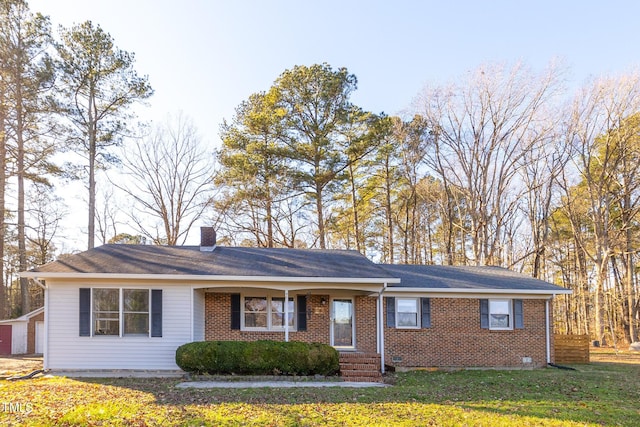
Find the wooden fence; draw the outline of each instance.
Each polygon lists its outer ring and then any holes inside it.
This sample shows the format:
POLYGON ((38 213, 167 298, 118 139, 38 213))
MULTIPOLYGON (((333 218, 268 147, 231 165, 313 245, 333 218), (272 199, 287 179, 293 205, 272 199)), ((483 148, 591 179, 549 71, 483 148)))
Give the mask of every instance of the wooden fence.
POLYGON ((589 363, 589 335, 564 335, 554 334, 555 358, 555 363, 589 363))

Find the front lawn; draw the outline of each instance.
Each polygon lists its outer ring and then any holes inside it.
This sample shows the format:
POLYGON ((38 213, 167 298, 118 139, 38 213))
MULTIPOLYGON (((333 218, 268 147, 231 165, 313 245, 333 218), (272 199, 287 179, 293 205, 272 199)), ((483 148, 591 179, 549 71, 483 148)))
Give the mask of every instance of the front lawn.
POLYGON ((577 371, 546 369, 531 371, 496 371, 416 372, 396 375, 394 387, 357 389, 339 388, 253 389, 177 389, 177 379, 105 379, 75 380, 63 378, 47 378, 16 382, 0 381, 0 425, 268 425, 279 426, 334 425, 400 426, 431 425, 453 426, 466 425, 506 426, 517 425, 640 425, 640 364, 598 363, 576 366, 577 371))

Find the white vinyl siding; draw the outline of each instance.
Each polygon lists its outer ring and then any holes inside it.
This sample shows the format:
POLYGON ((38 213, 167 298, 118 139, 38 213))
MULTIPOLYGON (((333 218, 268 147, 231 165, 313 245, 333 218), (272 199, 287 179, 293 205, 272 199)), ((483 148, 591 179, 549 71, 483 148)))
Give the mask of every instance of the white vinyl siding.
POLYGON ((193 290, 194 305, 193 310, 194 315, 193 318, 193 341, 205 341, 205 333, 204 329, 205 321, 205 295, 204 290, 193 290))
POLYGON ((49 281, 48 318, 48 351, 46 368, 66 370, 99 369, 133 369, 156 370, 175 370, 179 369, 175 363, 175 352, 178 346, 191 341, 191 286, 185 285, 149 284, 145 289, 163 289, 163 337, 133 336, 113 336, 85 337, 79 336, 79 288, 143 288, 126 284, 68 284, 49 281))

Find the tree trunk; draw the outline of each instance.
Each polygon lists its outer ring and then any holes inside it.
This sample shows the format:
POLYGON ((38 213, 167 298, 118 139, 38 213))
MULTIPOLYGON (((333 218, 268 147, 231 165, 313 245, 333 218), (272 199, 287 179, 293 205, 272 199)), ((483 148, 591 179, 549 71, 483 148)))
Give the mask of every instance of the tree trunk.
POLYGON ((597 268, 598 270, 596 280, 595 309, 595 326, 596 338, 602 346, 606 346, 607 342, 605 332, 606 323, 605 318, 606 304, 604 290, 605 278, 607 262, 599 256, 597 268))
POLYGON ((389 257, 388 262, 393 265, 394 261, 394 244, 393 221, 391 198, 391 190, 392 186, 390 174, 389 157, 388 155, 385 159, 385 200, 386 204, 385 208, 387 227, 387 231, 389 250, 388 249, 389 257))
MULTIPOLYGON (((17 153, 16 163, 17 173, 18 205, 18 247, 19 271, 27 271, 26 243, 25 224, 25 186, 24 182, 25 174, 24 158, 25 154, 24 145, 24 111, 22 103, 22 89, 20 83, 16 83, 16 131, 17 153)), ((28 286, 28 279, 24 278, 20 278, 21 302, 22 314, 27 314, 30 310, 30 298, 28 286)))
MULTIPOLYGON (((5 215, 6 217, 5 206, 6 170, 6 157, 7 153, 6 146, 6 138, 4 134, 5 124, 5 114, 4 110, 0 110, 0 319, 8 318, 6 310, 6 291, 4 277, 4 262, 5 240, 6 232, 5 215)), ((0 108, 3 108, 4 95, 0 92, 0 108)))
MULTIPOLYGON (((94 248, 95 244, 95 222, 96 200, 96 191, 95 174, 97 150, 97 124, 93 113, 94 103, 93 97, 90 95, 88 111, 89 142, 89 195, 88 218, 88 249, 94 248)), ((91 93, 93 94, 93 89, 91 89, 91 93)))
POLYGON ((320 185, 316 185, 316 201, 317 217, 318 225, 319 241, 320 249, 326 249, 325 231, 323 211, 323 207, 322 196, 323 190, 320 185))
POLYGON ((353 168, 353 164, 351 161, 349 164, 349 176, 350 182, 352 203, 354 226, 356 249, 359 252, 365 254, 362 250, 361 239, 361 235, 359 222, 358 211, 358 206, 356 190, 354 174, 353 168))

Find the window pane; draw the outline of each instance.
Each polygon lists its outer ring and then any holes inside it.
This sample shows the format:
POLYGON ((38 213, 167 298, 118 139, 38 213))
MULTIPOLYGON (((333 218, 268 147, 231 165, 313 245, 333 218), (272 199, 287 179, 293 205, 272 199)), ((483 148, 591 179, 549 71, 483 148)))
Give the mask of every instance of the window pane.
POLYGON ((149 291, 144 289, 137 290, 125 289, 123 292, 123 303, 125 312, 149 312, 149 291))
POLYGON ((244 305, 245 311, 250 312, 265 312, 266 314, 267 308, 267 297, 246 297, 244 305))
POLYGON ((259 313, 245 312, 245 327, 252 327, 267 328, 267 313, 259 313))
POLYGON ((124 334, 127 335, 131 334, 136 335, 148 335, 149 331, 149 317, 148 313, 124 313, 124 334))
MULTIPOLYGON (((284 298, 275 297, 271 299, 271 326, 274 328, 284 328, 284 298)), ((294 323, 294 302, 292 298, 290 298, 287 305, 287 319, 289 327, 293 327, 294 323)))
POLYGON ((119 311, 119 289, 93 289, 93 297, 94 311, 119 311))
POLYGON ((507 314, 493 314, 493 312, 490 316, 490 327, 493 328, 508 328, 509 326, 509 315, 507 314))
POLYGON ((499 300, 491 300, 489 301, 490 307, 490 313, 493 314, 508 314, 510 313, 509 306, 509 301, 499 300))
POLYGON ((119 312, 94 312, 94 335, 119 335, 119 312))
POLYGON ((120 335, 119 312, 119 289, 93 289, 93 323, 94 327, 93 331, 94 335, 120 335))
POLYGON ((397 301, 397 311, 399 312, 412 313, 416 313, 418 312, 417 305, 417 300, 415 299, 402 299, 398 298, 397 301))
POLYGON ((398 312, 396 316, 397 322, 397 326, 400 327, 417 327, 417 313, 404 313, 398 312))
POLYGON ((258 328, 267 328, 267 316, 268 302, 266 297, 245 297, 244 304, 245 315, 244 318, 245 322, 244 323, 245 327, 258 328))
MULTIPOLYGON (((284 320, 284 315, 285 314, 281 313, 272 312, 272 327, 278 328, 282 328, 284 327, 283 318, 284 320)), ((287 315, 287 316, 289 327, 293 327, 294 325, 294 314, 290 311, 287 315)))

